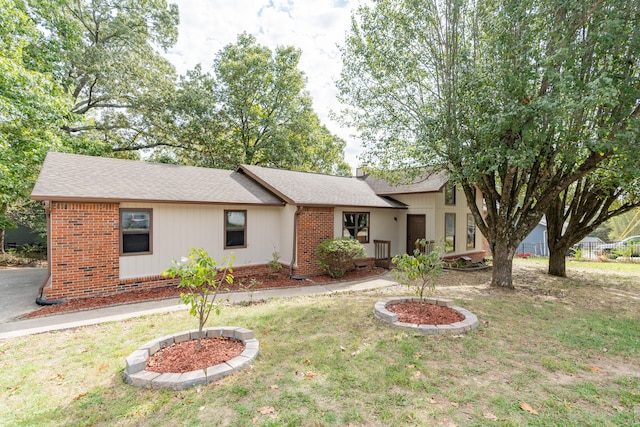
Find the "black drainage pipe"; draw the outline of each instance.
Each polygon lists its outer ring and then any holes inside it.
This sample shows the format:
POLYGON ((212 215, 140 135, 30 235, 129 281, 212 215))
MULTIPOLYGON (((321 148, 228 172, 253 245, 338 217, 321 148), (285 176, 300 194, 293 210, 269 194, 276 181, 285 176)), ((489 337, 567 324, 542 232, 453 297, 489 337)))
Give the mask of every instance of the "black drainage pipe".
POLYGON ((43 306, 46 306, 60 304, 65 302, 67 300, 62 299, 56 300, 44 300, 40 297, 36 297, 36 304, 43 306))

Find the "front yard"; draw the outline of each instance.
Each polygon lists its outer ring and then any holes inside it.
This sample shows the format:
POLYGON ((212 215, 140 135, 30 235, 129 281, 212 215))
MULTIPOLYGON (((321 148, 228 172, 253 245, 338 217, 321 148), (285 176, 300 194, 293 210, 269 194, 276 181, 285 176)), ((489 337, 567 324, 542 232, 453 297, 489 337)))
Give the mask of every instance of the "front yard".
POLYGON ((80 329, 0 341, 0 425, 115 425, 350 426, 498 425, 627 426, 640 424, 640 264, 614 268, 614 264, 568 263, 569 279, 550 278, 544 274, 545 263, 534 260, 516 260, 515 267, 516 292, 489 289, 490 272, 448 272, 440 280, 437 296, 456 298, 456 303, 478 315, 480 328, 460 336, 421 336, 393 329, 373 319, 373 304, 382 297, 408 294, 408 289, 399 287, 359 293, 274 300, 250 306, 231 306, 210 321, 209 326, 233 325, 251 328, 260 342, 260 354, 250 368, 211 385, 180 392, 145 390, 123 383, 124 358, 143 343, 160 336, 196 327, 195 319, 182 311, 80 329))

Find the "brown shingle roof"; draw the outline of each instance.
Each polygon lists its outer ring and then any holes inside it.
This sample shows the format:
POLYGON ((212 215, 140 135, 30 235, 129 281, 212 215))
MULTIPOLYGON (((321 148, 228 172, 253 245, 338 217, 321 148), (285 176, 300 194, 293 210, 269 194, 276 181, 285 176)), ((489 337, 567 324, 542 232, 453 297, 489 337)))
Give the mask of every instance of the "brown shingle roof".
POLYGON ((243 174, 234 171, 153 163, 50 152, 46 158, 31 196, 35 200, 84 201, 143 201, 236 204, 252 204, 283 205, 282 201, 243 174))
POLYGON ((448 176, 446 172, 442 171, 423 175, 413 179, 411 183, 405 184, 395 184, 383 179, 374 177, 370 175, 366 175, 362 180, 370 186, 376 194, 383 196, 387 196, 404 194, 423 193, 439 192, 448 181, 448 176))
POLYGON ((392 208, 403 208, 407 206, 392 199, 380 197, 364 182, 354 177, 344 177, 320 174, 268 168, 250 165, 241 165, 238 169, 265 186, 271 191, 289 203, 300 205, 345 206, 392 208))

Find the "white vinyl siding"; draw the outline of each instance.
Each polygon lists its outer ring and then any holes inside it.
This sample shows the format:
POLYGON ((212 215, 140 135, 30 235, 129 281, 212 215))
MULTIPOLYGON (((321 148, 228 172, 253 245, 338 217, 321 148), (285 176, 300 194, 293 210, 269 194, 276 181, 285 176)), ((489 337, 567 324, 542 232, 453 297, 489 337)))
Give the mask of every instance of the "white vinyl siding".
POLYGON ((264 207, 217 205, 179 204, 121 203, 121 208, 153 208, 153 255, 120 256, 120 279, 158 275, 172 265, 172 260, 178 260, 187 255, 190 248, 201 247, 208 251, 210 255, 219 261, 225 256, 235 255, 234 266, 264 264, 271 260, 273 251, 280 252, 282 262, 289 263, 292 244, 291 238, 285 240, 292 232, 282 232, 283 207, 264 207), (224 249, 224 210, 247 210, 247 230, 246 247, 224 249))
MULTIPOLYGON (((400 228, 400 236, 406 236, 406 214, 421 214, 425 215, 426 221, 425 240, 432 240, 443 244, 445 234, 445 213, 452 213, 456 215, 455 244, 455 251, 446 255, 461 254, 467 252, 474 252, 482 249, 482 235, 476 228, 476 236, 475 249, 467 249, 466 243, 467 229, 467 223, 466 218, 470 211, 467 206, 466 199, 464 192, 460 186, 456 186, 456 202, 455 206, 449 205, 445 205, 445 195, 444 191, 440 192, 404 195, 398 195, 394 196, 395 199, 408 205, 409 209, 403 212, 400 228)), ((481 204, 482 200, 478 193, 476 196, 476 203, 481 204)), ((406 243, 402 242, 402 251, 406 251, 406 243)))

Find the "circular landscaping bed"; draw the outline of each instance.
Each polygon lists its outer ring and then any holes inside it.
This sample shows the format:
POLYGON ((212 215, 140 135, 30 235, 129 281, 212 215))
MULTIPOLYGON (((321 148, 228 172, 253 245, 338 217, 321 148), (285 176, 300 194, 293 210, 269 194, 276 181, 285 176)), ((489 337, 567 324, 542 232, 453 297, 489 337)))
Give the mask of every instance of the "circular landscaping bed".
POLYGON ((394 327, 413 331, 424 335, 443 334, 460 334, 476 328, 479 324, 477 317, 471 312, 460 307, 454 306, 453 300, 437 298, 426 298, 423 304, 418 297, 402 297, 378 301, 374 307, 374 317, 394 327))
POLYGON ((195 350, 198 334, 197 330, 187 331, 164 337, 150 342, 141 347, 126 358, 125 381, 132 385, 149 388, 179 390, 216 381, 249 366, 258 354, 259 344, 251 330, 244 328, 223 327, 204 329, 201 350, 195 350))

